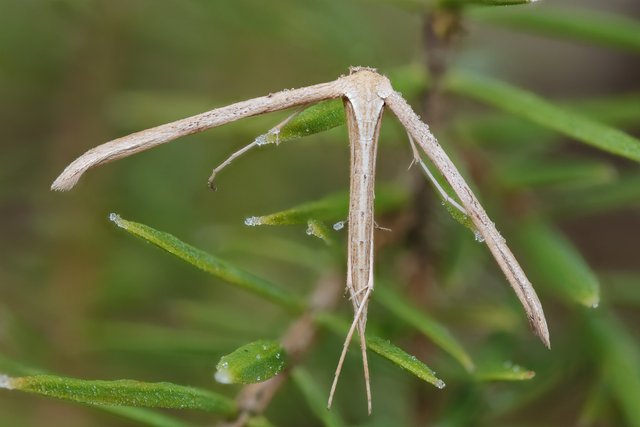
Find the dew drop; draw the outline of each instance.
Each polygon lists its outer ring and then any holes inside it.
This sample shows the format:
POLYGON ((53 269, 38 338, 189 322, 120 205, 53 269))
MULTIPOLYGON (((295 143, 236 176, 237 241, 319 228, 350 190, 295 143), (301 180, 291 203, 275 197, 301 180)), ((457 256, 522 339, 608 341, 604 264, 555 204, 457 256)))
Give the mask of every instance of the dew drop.
POLYGON ((260 146, 265 145, 270 143, 268 136, 270 134, 266 133, 268 134, 263 134, 254 139, 254 143, 258 146, 260 146))
POLYGON ((229 370, 222 368, 224 369, 220 369, 215 373, 214 377, 217 382, 224 384, 230 384, 234 381, 233 380, 232 376, 229 370))
POLYGON ((333 229, 336 231, 338 231, 344 228, 345 222, 346 221, 338 221, 340 222, 336 222, 333 226, 333 229))
POLYGON ((484 237, 479 233, 481 232, 477 231, 478 230, 474 231, 474 237, 477 242, 482 243, 485 241, 484 237))
POLYGON ((244 224, 248 226, 257 226, 262 224, 262 219, 259 217, 254 216, 252 217, 248 217, 244 220, 244 224))
POLYGON ((7 389, 11 390, 13 387, 10 377, 5 375, 0 375, 0 388, 7 389))
POLYGON ((123 228, 124 228, 122 221, 122 219, 118 214, 114 213, 110 213, 109 216, 109 220, 115 223, 118 227, 123 228))

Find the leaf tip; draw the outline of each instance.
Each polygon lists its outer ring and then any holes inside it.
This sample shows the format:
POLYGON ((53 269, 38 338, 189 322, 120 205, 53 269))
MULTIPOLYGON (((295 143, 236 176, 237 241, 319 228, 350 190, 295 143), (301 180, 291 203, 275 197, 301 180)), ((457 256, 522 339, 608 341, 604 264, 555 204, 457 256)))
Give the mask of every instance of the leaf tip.
POLYGON ((230 384, 234 383, 230 370, 228 368, 228 363, 224 363, 218 365, 216 373, 214 374, 214 378, 218 383, 225 384, 230 384))
POLYGON ((112 213, 109 214, 109 220, 121 228, 125 228, 126 229, 124 222, 124 220, 117 214, 112 212, 112 213))
POLYGON ((284 369, 286 356, 279 342, 275 341, 259 340, 240 347, 233 352, 225 356, 222 356, 216 367, 216 372, 214 377, 217 382, 225 384, 251 384, 265 381, 280 373, 284 369))
POLYGON ((247 226, 256 226, 261 225, 263 224, 263 220, 261 217, 253 216, 251 217, 249 217, 245 218, 244 223, 247 226))
POLYGON ((587 307, 592 309, 596 309, 599 307, 600 301, 600 297, 598 292, 595 292, 590 295, 582 301, 583 305, 587 307))
POLYGON ((10 390, 14 389, 13 379, 10 377, 6 375, 0 374, 0 389, 5 389, 10 390))

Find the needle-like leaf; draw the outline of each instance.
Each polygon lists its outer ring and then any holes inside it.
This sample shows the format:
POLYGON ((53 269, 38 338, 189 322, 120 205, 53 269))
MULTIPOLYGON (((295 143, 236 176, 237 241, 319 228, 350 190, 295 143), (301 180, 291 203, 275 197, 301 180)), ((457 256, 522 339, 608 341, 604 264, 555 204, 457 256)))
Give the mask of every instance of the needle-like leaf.
POLYGON ((379 297, 377 301, 384 306, 400 319, 414 327, 458 361, 467 371, 474 371, 474 364, 470 356, 458 341, 447 328, 433 319, 421 310, 413 306, 401 296, 386 286, 379 286, 376 291, 379 297))
MULTIPOLYGON (((367 333, 366 338, 367 348, 417 377, 440 388, 444 388, 445 384, 441 379, 437 378, 434 372, 425 364, 414 356, 408 353, 386 340, 377 336, 367 333)), ((343 320, 335 316, 325 313, 318 313, 315 318, 318 323, 339 334, 343 334, 347 332, 349 328, 349 324, 343 320)), ((354 335, 354 339, 358 339, 358 335, 354 335)))
POLYGON ((532 220, 518 226, 517 238, 520 243, 520 249, 532 275, 537 278, 536 282, 562 297, 566 301, 583 305, 589 307, 597 307, 600 300, 600 291, 599 282, 596 276, 573 245, 556 230, 541 220, 532 220))
MULTIPOLYGON (((347 217, 349 204, 349 192, 340 192, 325 197, 316 201, 301 204, 292 208, 262 216, 256 216, 250 217, 245 220, 245 224, 250 226, 265 225, 278 225, 307 224, 309 220, 326 221, 331 221, 331 222, 343 220, 347 217)), ((377 188, 376 195, 376 212, 381 213, 392 211, 404 205, 408 199, 408 194, 404 191, 394 186, 389 186, 382 185, 377 188)))
POLYGON ((629 425, 640 425, 640 405, 638 405, 638 396, 640 396, 640 351, 637 342, 632 335, 628 333, 618 319, 608 313, 588 312, 585 316, 586 322, 591 331, 596 344, 597 354, 602 358, 603 376, 606 383, 610 385, 629 425))
POLYGON ((501 366, 483 367, 479 367, 474 376, 477 379, 481 381, 517 381, 530 380, 535 376, 535 372, 521 367, 510 362, 506 362, 501 366))
POLYGON ((142 224, 128 221, 115 214, 111 214, 110 218, 116 225, 130 233, 143 239, 178 257, 192 265, 221 279, 289 309, 300 310, 302 306, 298 300, 274 284, 236 267, 226 262, 183 242, 170 234, 159 231, 142 224))
POLYGON ((640 52, 640 23, 628 17, 609 14, 593 10, 579 9, 541 8, 522 10, 502 10, 497 8, 488 10, 476 10, 468 15, 472 18, 495 25, 509 28, 518 31, 532 32, 556 38, 564 38, 583 42, 594 43, 627 51, 640 52))
POLYGON ((626 133, 558 106, 532 93, 489 77, 459 71, 451 74, 447 81, 447 87, 452 91, 461 95, 475 99, 537 124, 557 131, 576 140, 610 153, 640 162, 640 140, 626 133))
MULTIPOLYGON (((110 406, 102 404, 97 404, 87 403, 88 405, 100 410, 110 413, 153 427, 193 427, 193 425, 185 421, 180 420, 150 409, 136 407, 122 406, 110 406)), ((46 374, 43 370, 34 368, 10 359, 0 354, 0 371, 8 372, 17 375, 28 375, 33 376, 46 374)), ((9 385, 11 378, 0 375, 0 388, 4 382, 4 388, 9 385)))
POLYGON ((236 411, 235 403, 229 398, 208 391, 164 382, 160 383, 148 383, 131 380, 104 381, 98 380, 84 380, 48 375, 37 375, 33 376, 11 378, 0 376, 0 388, 16 390, 88 404, 142 407, 173 408, 182 409, 195 409, 213 412, 225 416, 233 415, 236 411))

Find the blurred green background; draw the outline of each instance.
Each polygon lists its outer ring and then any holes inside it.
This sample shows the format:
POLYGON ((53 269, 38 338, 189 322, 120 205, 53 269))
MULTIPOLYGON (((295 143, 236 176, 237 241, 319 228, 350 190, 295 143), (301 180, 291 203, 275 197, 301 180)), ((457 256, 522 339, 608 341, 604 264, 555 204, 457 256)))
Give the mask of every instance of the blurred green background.
MULTIPOLYGON (((277 147, 265 146, 240 159, 218 177, 218 192, 209 191, 205 181, 214 166, 286 117, 286 112, 248 119, 181 140, 89 172, 71 193, 50 193, 49 184, 71 160, 93 146, 117 137, 233 102, 288 88, 332 80, 354 65, 373 66, 385 74, 430 60, 422 30, 433 3, 421 1, 276 0, 272 1, 136 0, 0 0, 0 298, 0 372, 11 373, 11 361, 78 378, 128 378, 196 385, 234 396, 238 389, 213 384, 215 361, 239 345, 262 337, 277 338, 292 319, 267 303, 228 287, 116 229, 107 219, 109 212, 165 230, 305 296, 324 269, 341 268, 319 240, 309 238, 302 227, 244 227, 244 217, 277 211, 348 188, 348 144, 344 127, 277 147)), ((377 333, 413 350, 447 382, 445 390, 437 390, 373 356, 374 416, 366 418, 357 351, 348 359, 335 410, 351 425, 639 426, 640 379, 638 362, 640 286, 640 178, 638 163, 600 151, 459 96, 447 96, 433 131, 473 181, 495 222, 519 255, 527 272, 547 269, 520 229, 523 218, 540 217, 581 255, 600 283, 602 302, 596 310, 577 306, 532 277, 548 316, 553 346, 548 352, 534 339, 508 285, 483 246, 450 219, 432 196, 426 221, 428 279, 415 301, 453 331, 476 361, 512 361, 538 373, 530 382, 476 382, 435 345, 416 343, 415 333, 374 302, 368 317, 377 333), (554 170, 561 178, 543 178, 554 170)), ((462 10, 462 28, 449 52, 452 69, 467 69, 504 80, 635 135, 640 131, 640 48, 581 40, 512 23, 499 14, 521 13, 531 6, 515 6, 498 11, 462 10)), ((70 403, 1 391, 0 426, 48 426, 137 425, 131 421, 70 403)), ((387 116, 379 153, 378 180, 413 191, 416 171, 406 172, 411 156, 404 132, 387 116)), ((640 16, 640 4, 634 0, 607 1, 544 1, 531 7, 531 13, 582 10, 633 18, 640 16)), ((277 425, 319 426, 294 385, 286 385, 266 414, 277 425)), ((324 335, 305 363, 323 390, 328 390, 342 340, 324 335)), ((401 288, 413 273, 406 260, 412 247, 399 245, 379 254, 380 274, 401 288)), ((212 420, 205 413, 173 413, 202 425, 212 420)), ((425 96, 418 93, 410 101, 421 112, 425 96)), ((348 315, 350 308, 344 299, 340 309, 348 315)))

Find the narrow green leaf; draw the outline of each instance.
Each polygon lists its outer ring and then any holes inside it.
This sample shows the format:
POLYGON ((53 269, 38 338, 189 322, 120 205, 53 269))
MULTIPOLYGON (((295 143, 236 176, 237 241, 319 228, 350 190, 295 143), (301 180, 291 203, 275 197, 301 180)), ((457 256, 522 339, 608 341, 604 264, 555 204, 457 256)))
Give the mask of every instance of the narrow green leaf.
MULTIPOLYGON (((454 128, 463 135, 470 135, 474 141, 479 140, 491 144, 504 143, 510 146, 515 143, 521 148, 542 144, 559 136, 556 132, 523 119, 512 115, 501 113, 494 113, 480 116, 476 114, 456 120, 454 128)), ((561 107, 614 127, 622 128, 635 126, 638 120, 638 112, 640 108, 640 93, 626 93, 620 95, 592 98, 583 98, 568 100, 559 100, 558 103, 561 107)))
POLYGON ((225 261, 211 255, 181 241, 173 235, 159 231, 145 225, 125 220, 116 214, 111 213, 110 218, 116 225, 132 234, 141 238, 159 247, 192 265, 223 280, 279 305, 298 312, 302 307, 302 303, 294 297, 274 284, 241 269, 225 261))
POLYGON ((320 389, 309 373, 303 369, 298 367, 292 371, 292 377, 295 383, 301 392, 314 415, 321 421, 323 426, 330 427, 342 427, 346 425, 336 411, 331 411, 327 409, 326 400, 326 393, 320 389))
POLYGON ((288 120, 284 125, 275 128, 264 134, 257 137, 256 142, 258 145, 277 144, 328 130, 343 124, 345 121, 343 104, 341 100, 330 100, 310 106, 288 120))
POLYGON ((546 204, 548 213, 555 216, 568 217, 586 216, 618 209, 634 207, 640 206, 640 174, 634 173, 620 178, 612 183, 595 186, 577 191, 565 192, 560 193, 549 199, 546 204))
MULTIPOLYGON (((250 217, 245 220, 245 224, 249 226, 266 225, 277 225, 306 224, 309 220, 322 221, 337 221, 344 220, 348 215, 349 196, 348 192, 340 192, 328 196, 317 201, 302 204, 290 209, 263 216, 258 216, 250 217)), ((407 192, 396 187, 382 185, 376 190, 376 213, 382 213, 394 210, 400 207, 406 203, 408 199, 407 192)))
POLYGON ((230 416, 236 412, 235 403, 228 398, 209 391, 164 382, 158 383, 147 383, 131 380, 102 381, 98 380, 82 380, 49 375, 32 376, 12 378, 0 375, 0 388, 16 390, 88 404, 102 405, 188 409, 195 409, 213 412, 221 415, 230 416))
POLYGON ((640 396, 640 351, 636 340, 626 331, 624 327, 612 314, 591 311, 585 314, 586 322, 592 332, 596 347, 598 357, 597 361, 602 367, 603 380, 610 386, 615 397, 618 401, 629 426, 640 426, 640 408, 638 404, 640 396))
MULTIPOLYGON (((87 405, 103 411, 111 413, 153 427, 193 427, 192 424, 176 419, 164 414, 147 409, 141 408, 118 406, 109 406, 101 404, 93 404, 87 403, 87 405)), ((0 371, 3 371, 18 375, 36 375, 45 374, 44 370, 39 369, 11 360, 0 353, 0 371)), ((0 375, 0 388, 8 388, 11 378, 5 375, 0 375)))
POLYGON ((464 72, 451 73, 447 81, 447 87, 458 94, 475 99, 537 124, 554 130, 579 141, 610 153, 616 154, 635 161, 640 161, 640 140, 618 130, 557 106, 534 94, 500 81, 486 77, 464 72))
POLYGON ((216 381, 225 384, 251 384, 265 381, 273 377, 278 374, 284 369, 286 361, 286 353, 279 342, 266 340, 259 340, 242 346, 231 353, 221 358, 217 365, 215 376, 216 381))
POLYGON ((432 384, 441 389, 445 387, 445 383, 434 375, 436 374, 425 364, 414 356, 406 352, 400 348, 392 344, 387 340, 374 336, 367 335, 367 347, 376 353, 400 367, 421 379, 432 384))
POLYGON ((510 362, 505 362, 503 366, 493 367, 485 367, 479 368, 475 375, 475 378, 481 381, 517 381, 530 380, 535 376, 535 372, 521 367, 510 362))
MULTIPOLYGON (((366 344, 367 348, 395 364, 401 368, 408 371, 417 377, 434 385, 439 388, 445 388, 445 383, 436 377, 434 372, 425 364, 416 358, 388 341, 368 333, 366 335, 366 344)), ((342 336, 346 335, 350 327, 349 323, 338 317, 327 313, 317 313, 314 319, 317 323, 342 336)), ((357 334, 354 334, 354 341, 358 340, 357 334)))
POLYGON ((609 397, 610 391, 602 381, 598 381, 589 390, 578 419, 578 425, 586 427, 597 426, 607 408, 611 406, 609 397))
POLYGON ((397 293, 391 290, 386 286, 379 286, 376 291, 378 297, 376 301, 383 305, 396 316, 417 329, 432 341, 455 359, 468 371, 474 371, 474 365, 470 356, 454 336, 450 332, 447 328, 423 312, 416 308, 397 293))
POLYGON ((566 159, 558 160, 552 160, 536 158, 523 160, 506 162, 499 166, 496 171, 494 177, 504 189, 515 189, 550 186, 559 186, 567 188, 583 187, 610 182, 614 180, 617 172, 614 167, 601 161, 577 160, 566 159))
POLYGON ((556 230, 541 220, 531 220, 521 224, 517 232, 517 238, 525 264, 533 278, 535 283, 539 283, 560 296, 566 301, 583 305, 589 307, 597 307, 600 299, 598 279, 573 245, 556 230))
POLYGON ((535 10, 488 10, 474 11, 469 15, 474 19, 520 31, 528 31, 552 37, 556 39, 563 38, 585 42, 595 43, 610 47, 636 52, 640 52, 640 25, 638 21, 625 16, 619 16, 591 10, 547 8, 535 8, 535 10))
POLYGON ((563 104, 564 107, 578 112, 584 115, 608 124, 622 126, 633 126, 637 124, 638 120, 638 111, 640 108, 640 93, 634 92, 631 93, 626 92, 615 95, 602 97, 581 99, 573 100, 563 104))
MULTIPOLYGON (((344 103, 340 100, 330 100, 315 104, 303 110, 268 132, 257 137, 255 141, 257 145, 276 144, 301 138, 332 129, 345 123, 344 103)), ((417 67, 402 67, 391 72, 390 77, 396 89, 402 92, 408 97, 415 95, 425 88, 426 82, 425 73, 417 67)))
POLYGON ((327 244, 331 246, 336 242, 333 239, 327 226, 321 221, 310 219, 307 223, 307 229, 306 231, 307 235, 314 236, 321 239, 327 244))

